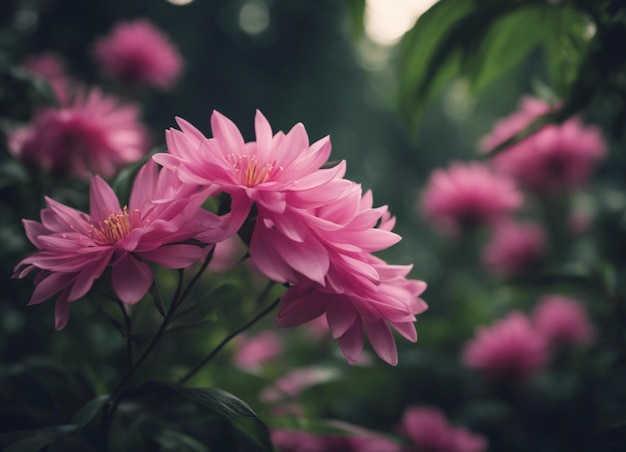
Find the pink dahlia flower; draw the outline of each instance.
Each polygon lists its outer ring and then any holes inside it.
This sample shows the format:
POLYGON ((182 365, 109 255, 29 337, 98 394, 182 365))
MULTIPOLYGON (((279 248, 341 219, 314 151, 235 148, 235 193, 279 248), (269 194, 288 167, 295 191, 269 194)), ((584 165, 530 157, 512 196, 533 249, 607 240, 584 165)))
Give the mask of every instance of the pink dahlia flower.
POLYGON ((271 437, 274 444, 280 452, 400 452, 400 446, 395 442, 379 433, 341 421, 328 421, 328 425, 342 431, 336 436, 323 436, 296 430, 282 430, 276 429, 271 431, 271 437))
POLYGON ((58 293, 55 312, 55 326, 57 330, 64 328, 68 320, 70 304, 87 294, 96 280, 110 266, 113 290, 121 302, 132 305, 142 299, 153 282, 153 274, 149 262, 169 268, 183 268, 191 265, 207 254, 203 247, 185 242, 196 237, 198 233, 211 228, 214 215, 200 208, 206 197, 206 191, 199 191, 196 187, 183 184, 168 170, 159 171, 152 161, 140 170, 134 183, 128 206, 122 208, 112 189, 98 176, 92 177, 90 192, 90 214, 85 214, 46 197, 47 207, 41 211, 41 223, 23 219, 27 237, 39 250, 21 261, 15 268, 14 277, 21 278, 34 270, 39 270, 35 280, 35 289, 29 304, 38 304, 58 293))
POLYGON ((453 162, 448 169, 437 169, 431 175, 423 192, 421 209, 424 217, 436 226, 445 234, 454 235, 480 225, 490 225, 503 218, 522 206, 524 198, 512 179, 496 173, 487 166, 476 162, 472 163, 463 163, 453 162))
POLYGON ((589 318, 586 310, 583 304, 579 301, 575 299, 567 297, 555 295, 551 295, 542 298, 535 309, 533 315, 533 320, 536 328, 540 334, 544 336, 551 345, 580 345, 589 344, 594 341, 596 335, 596 331, 589 318))
MULTIPOLYGON (((546 194, 577 188, 584 185, 590 178, 599 161, 603 159, 606 153, 606 144, 599 129, 593 126, 584 126, 579 117, 574 117, 559 125, 553 124, 545 126, 532 135, 495 156, 492 161, 497 170, 512 177, 522 186, 537 193, 546 194)), ((549 111, 551 107, 547 105, 539 106, 541 101, 527 98, 522 104, 521 110, 496 124, 492 133, 483 139, 482 145, 487 151, 521 130, 539 115, 549 111), (533 105, 533 109, 526 106, 533 105)))
POLYGON ((489 327, 478 327, 475 338, 466 343, 463 353, 463 361, 466 366, 479 370, 487 377, 495 381, 522 381, 539 371, 546 363, 549 357, 547 343, 544 337, 533 326, 529 319, 520 312, 515 311, 489 327))
MULTIPOLYGON (((230 195, 232 199, 226 236, 238 231, 248 216, 255 202, 260 215, 269 212, 284 214, 289 201, 293 205, 300 203, 324 203, 336 195, 338 190, 344 188, 331 185, 327 187, 329 181, 344 176, 345 162, 332 169, 319 170, 321 166, 327 161, 331 150, 330 140, 327 136, 310 146, 306 130, 302 124, 297 124, 286 134, 279 132, 274 136, 270 124, 258 110, 255 119, 256 141, 246 143, 236 125, 218 112, 212 113, 211 122, 214 138, 208 139, 192 125, 181 119, 176 119, 182 131, 171 129, 166 132, 168 154, 156 154, 153 158, 162 165, 176 170, 183 181, 214 187, 217 192, 222 191, 230 195), (319 188, 323 191, 314 193, 321 199, 306 199, 306 195, 313 188, 319 188)), ((289 228, 296 229, 290 223, 291 216, 287 214, 281 216, 277 215, 281 222, 271 227, 282 230, 289 228)), ((303 241, 301 247, 307 249, 308 255, 319 254, 320 247, 313 242, 303 241)), ((301 231, 294 230, 291 234, 297 234, 301 231)))
POLYGON ((22 66, 34 74, 43 78, 49 83, 60 105, 67 105, 71 98, 72 85, 75 84, 68 75, 66 71, 65 65, 61 57, 54 53, 44 53, 39 55, 28 55, 22 62, 22 66))
POLYGON ((94 58, 101 68, 104 74, 132 87, 141 86, 149 86, 163 90, 170 90, 183 72, 183 60, 179 52, 166 35, 145 18, 133 21, 119 23, 113 29, 110 34, 96 41, 93 46, 93 54, 94 58))
POLYGON ((240 335, 236 337, 234 343, 236 348, 236 352, 234 356, 234 363, 241 368, 253 372, 259 371, 264 363, 270 362, 280 356, 283 351, 283 345, 280 335, 273 331, 268 330, 262 332, 255 336, 240 335))
POLYGON ((13 132, 9 137, 9 149, 19 159, 29 166, 39 166, 55 174, 87 177, 91 172, 106 177, 112 176, 119 167, 138 160, 148 151, 148 135, 145 126, 140 122, 138 107, 131 105, 121 105, 116 98, 103 94, 97 87, 88 92, 80 93, 68 104, 59 109, 45 108, 39 111, 30 124, 13 132))
POLYGON ((407 452, 415 450, 419 451, 440 452, 479 452, 487 450, 487 440, 481 435, 476 434, 463 427, 455 427, 451 426, 443 412, 435 408, 411 406, 404 411, 401 423, 397 429, 398 434, 409 438, 413 443, 402 450, 407 452))
POLYGON ((326 314, 334 338, 339 338, 342 350, 350 362, 356 362, 363 348, 363 324, 376 351, 386 362, 397 364, 397 352, 389 324, 410 340, 418 339, 414 327, 415 315, 426 309, 425 303, 418 297, 425 288, 424 282, 405 279, 411 267, 389 265, 370 254, 396 244, 401 238, 391 230, 395 222, 385 207, 373 208, 372 192, 363 193, 359 185, 345 179, 345 161, 330 169, 320 169, 329 157, 331 146, 327 136, 310 146, 303 124, 297 124, 287 133, 273 133, 265 117, 258 111, 255 119, 256 141, 245 143, 236 125, 215 111, 211 119, 214 138, 208 139, 184 120, 177 120, 181 130, 169 130, 166 136, 169 154, 155 154, 154 159, 166 167, 174 169, 183 181, 207 186, 216 193, 223 191, 231 196, 231 211, 223 217, 224 237, 237 232, 252 213, 255 221, 250 240, 249 254, 256 267, 269 278, 292 286, 283 297, 278 317, 278 326, 296 326, 326 314))
POLYGON ((509 277, 521 274, 533 268, 540 263, 544 256, 546 239, 544 229, 537 223, 518 223, 506 220, 497 224, 493 231, 492 235, 483 252, 483 261, 489 270, 495 274, 509 277))
MULTIPOLYGON (((373 273, 364 275, 362 270, 351 277, 348 266, 335 273, 345 274, 345 289, 341 292, 315 282, 303 280, 288 289, 281 300, 277 321, 278 326, 285 327, 300 325, 325 313, 333 338, 338 339, 342 352, 351 364, 358 363, 363 347, 363 330, 367 333, 371 344, 378 356, 390 365, 398 365, 398 356, 396 346, 390 327, 412 342, 418 341, 414 323, 417 315, 427 309, 427 305, 419 296, 427 288, 423 281, 405 279, 411 266, 392 266, 372 256, 362 265, 373 273)), ((357 263, 352 261, 348 265, 357 263)))

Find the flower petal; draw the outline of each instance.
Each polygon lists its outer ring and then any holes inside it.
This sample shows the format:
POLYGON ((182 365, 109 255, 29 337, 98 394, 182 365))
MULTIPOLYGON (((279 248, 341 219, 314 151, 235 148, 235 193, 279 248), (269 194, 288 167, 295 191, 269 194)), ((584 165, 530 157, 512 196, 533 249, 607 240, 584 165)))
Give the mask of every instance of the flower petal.
POLYGON ((134 304, 141 300, 151 286, 153 279, 153 275, 149 265, 138 260, 129 253, 125 253, 113 266, 112 271, 112 282, 113 288, 116 294, 123 303, 130 304, 134 304))

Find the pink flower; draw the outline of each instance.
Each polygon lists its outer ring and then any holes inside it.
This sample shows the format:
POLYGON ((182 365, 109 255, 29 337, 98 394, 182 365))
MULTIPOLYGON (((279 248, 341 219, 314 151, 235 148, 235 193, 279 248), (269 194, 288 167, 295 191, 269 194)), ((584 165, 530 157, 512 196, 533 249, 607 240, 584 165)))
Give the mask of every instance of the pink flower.
POLYGON ((329 426, 341 431, 335 436, 323 436, 301 431, 275 429, 271 431, 271 437, 274 444, 280 452, 399 452, 400 448, 397 443, 376 432, 341 421, 327 421, 329 426))
MULTIPOLYGON (((522 186, 540 194, 545 194, 569 190, 583 186, 590 178, 597 164, 606 155, 606 145, 599 129, 593 126, 584 126, 579 117, 574 117, 559 125, 553 124, 545 126, 534 134, 493 157, 492 162, 497 170, 514 178, 522 186)), ((536 104, 542 101, 526 99, 522 105, 522 110, 497 123, 492 133, 483 139, 483 147, 488 150, 520 131, 536 117, 550 110, 550 106, 544 104, 542 108, 537 107, 530 109, 525 104, 536 104)))
POLYGON ((165 34, 146 19, 118 23, 108 35, 96 41, 93 46, 93 54, 94 58, 101 68, 104 74, 118 80, 127 85, 133 87, 146 85, 163 90, 170 90, 181 75, 183 68, 183 60, 178 51, 165 34))
POLYGON ((538 98, 527 96, 523 96, 519 103, 519 109, 508 116, 497 121, 491 131, 481 139, 480 146, 483 151, 487 152, 493 149, 500 144, 527 127, 533 120, 558 108, 560 104, 551 105, 538 98))
POLYGON ((418 297, 425 288, 425 283, 406 279, 411 266, 391 266, 370 254, 390 247, 401 239, 391 231, 395 221, 385 207, 373 208, 372 192, 362 193, 361 186, 345 179, 345 161, 330 169, 320 169, 330 154, 330 140, 324 138, 310 146, 304 126, 298 124, 287 133, 273 133, 267 121, 259 111, 255 117, 256 141, 245 143, 237 127, 216 111, 211 118, 214 138, 208 139, 187 122, 178 120, 181 131, 169 130, 166 135, 169 154, 155 154, 154 159, 166 167, 176 170, 181 180, 206 186, 216 193, 223 191, 231 196, 230 212, 222 217, 225 237, 237 232, 249 216, 254 219, 252 234, 244 232, 250 238, 249 253, 256 267, 270 279, 292 286, 283 297, 277 321, 279 326, 296 326, 326 314, 334 338, 339 338, 342 350, 350 362, 357 362, 363 346, 363 324, 376 351, 386 362, 397 364, 397 353, 389 325, 414 342, 418 338, 414 327, 415 315, 426 309, 425 303, 418 297))
POLYGON ((299 325, 325 312, 333 339, 338 339, 342 352, 351 364, 359 362, 363 347, 363 334, 364 328, 374 350, 381 359, 392 365, 398 365, 398 356, 396 346, 390 327, 412 342, 418 340, 414 324, 416 315, 426 310, 428 305, 418 296, 427 288, 423 281, 405 279, 411 266, 392 266, 370 255, 370 262, 363 262, 363 267, 369 267, 378 280, 367 281, 367 275, 356 273, 351 278, 347 269, 336 272, 346 274, 346 288, 342 293, 312 281, 302 281, 288 289, 281 300, 277 321, 278 326, 285 327, 299 325))
MULTIPOLYGON (((331 152, 330 140, 326 137, 311 145, 303 125, 298 123, 286 134, 279 132, 274 136, 270 124, 258 110, 254 121, 258 141, 246 143, 235 124, 218 112, 213 112, 211 119, 214 138, 208 139, 192 125, 181 119, 176 119, 182 131, 171 129, 166 132, 168 154, 157 154, 153 157, 159 164, 176 170, 180 178, 185 181, 213 187, 217 192, 222 191, 232 196, 231 211, 228 217, 226 237, 239 229, 248 216, 255 202, 260 216, 271 213, 284 214, 289 201, 294 205, 323 203, 345 186, 328 185, 331 180, 344 176, 345 167, 343 162, 331 169, 319 170, 327 160, 331 152), (320 188, 321 192, 314 193, 319 197, 326 195, 323 200, 307 199, 306 195, 313 188, 320 188)), ((313 241, 302 241, 301 251, 307 252, 307 257, 319 253, 320 247, 313 241)), ((267 227, 281 230, 292 227, 289 214, 277 216, 279 223, 267 227)), ((315 258, 312 264, 318 266, 315 258)))
POLYGON ((585 308, 581 302, 575 299, 567 297, 555 295, 550 295, 542 298, 536 307, 533 314, 533 319, 535 326, 539 333, 543 335, 549 343, 556 346, 563 345, 582 345, 591 343, 595 339, 596 333, 594 326, 591 323, 585 308))
POLYGON ((528 318, 520 312, 514 311, 504 318, 488 327, 478 327, 475 337, 465 345, 463 353, 463 361, 466 366, 479 370, 487 377, 495 381, 522 381, 534 374, 545 365, 549 357, 546 340, 533 326, 528 318))
POLYGON ((483 252, 483 261, 489 270, 496 275, 513 276, 523 273, 535 267, 543 259, 546 239, 544 229, 537 223, 518 223, 511 221, 504 221, 497 224, 493 231, 491 238, 483 252))
POLYGON ((463 163, 453 162, 448 169, 437 169, 431 175, 423 192, 421 209, 425 218, 439 228, 443 233, 454 235, 477 226, 492 224, 520 208, 523 203, 523 198, 512 180, 496 173, 488 167, 479 163, 463 163))
POLYGON ((113 176, 118 167, 136 161, 147 152, 147 131, 140 121, 138 108, 131 105, 120 105, 116 98, 104 95, 99 89, 95 88, 90 91, 78 95, 68 104, 59 109, 45 108, 39 111, 30 124, 13 132, 9 137, 9 149, 18 158, 29 166, 39 166, 55 174, 85 177, 91 172, 107 177, 113 176))
POLYGON ((438 409, 433 408, 410 406, 405 411, 400 425, 397 430, 399 434, 411 439, 413 444, 403 449, 408 452, 413 450, 435 452, 480 452, 487 450, 487 441, 483 436, 473 433, 464 427, 454 427, 449 424, 445 414, 438 409))
POLYGON ((34 74, 44 78, 50 85, 60 105, 67 105, 71 98, 72 85, 75 84, 68 75, 66 71, 65 65, 61 57, 53 53, 43 53, 39 55, 28 55, 22 62, 22 66, 34 74))
POLYGON ((211 228, 214 216, 200 207, 206 198, 206 191, 200 191, 194 186, 184 185, 167 170, 158 171, 154 163, 150 162, 140 170, 134 183, 128 207, 122 207, 112 189, 98 176, 92 177, 90 193, 90 215, 85 214, 46 197, 47 207, 41 211, 41 223, 23 219, 27 237, 39 250, 21 261, 15 268, 14 277, 21 278, 34 270, 40 270, 34 280, 36 287, 29 304, 38 304, 58 293, 55 314, 55 326, 57 330, 64 328, 68 319, 70 304, 88 293, 96 279, 100 278, 106 268, 110 266, 113 291, 124 304, 134 304, 141 300, 153 283, 153 277, 149 262, 169 268, 184 268, 196 262, 207 253, 202 247, 184 242, 196 237, 198 232, 211 228))
POLYGON ((317 367, 297 368, 292 370, 274 382, 273 385, 266 387, 259 396, 262 401, 269 402, 278 402, 286 398, 297 398, 305 388, 321 384, 337 379, 339 375, 335 369, 318 366, 317 367))
POLYGON ((283 348, 282 342, 280 336, 274 331, 267 330, 262 332, 255 336, 251 337, 244 335, 238 335, 235 339, 236 352, 234 358, 234 363, 241 368, 253 372, 258 371, 264 363, 274 360, 282 354, 283 348))

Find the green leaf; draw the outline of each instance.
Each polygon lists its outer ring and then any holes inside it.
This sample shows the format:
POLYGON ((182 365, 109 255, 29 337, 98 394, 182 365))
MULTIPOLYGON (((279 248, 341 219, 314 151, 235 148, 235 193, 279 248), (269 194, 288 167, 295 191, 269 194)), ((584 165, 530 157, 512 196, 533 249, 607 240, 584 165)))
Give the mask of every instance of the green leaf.
POLYGON ((565 71, 560 65, 568 66, 567 74, 561 77, 569 83, 573 81, 580 65, 583 33, 585 20, 584 15, 568 6, 533 1, 487 2, 477 2, 469 0, 440 0, 416 22, 415 26, 404 37, 400 54, 400 77, 399 81, 400 109, 410 128, 415 130, 427 104, 439 93, 454 76, 467 77, 474 94, 483 89, 525 60, 532 51, 541 45, 545 47, 548 58, 556 57, 556 62, 549 61, 550 73, 565 71), (569 46, 562 47, 564 39, 558 32, 563 32, 570 42, 569 46))
POLYGON ((562 5, 558 8, 548 8, 546 26, 544 30, 545 36, 543 44, 543 50, 551 84, 562 98, 566 98, 568 89, 576 79, 585 54, 589 45, 589 40, 586 36, 586 26, 591 22, 584 14, 568 5, 562 5))
POLYGON ((205 445, 201 442, 194 438, 179 431, 171 430, 164 430, 155 438, 160 447, 160 451, 193 452, 210 452, 210 448, 205 445))
POLYGON ((182 396, 195 404, 227 421, 243 434, 247 439, 264 451, 274 451, 267 427, 258 417, 249 405, 235 396, 225 391, 215 388, 209 388, 187 387, 172 383, 165 383, 151 382, 143 386, 145 391, 152 392, 164 391, 168 393, 172 393, 182 396))
POLYGON ((93 399, 88 402, 73 416, 72 420, 72 424, 82 427, 86 425, 93 420, 102 409, 106 405, 110 398, 110 395, 102 395, 93 399))
POLYGON ((481 38, 481 42, 477 49, 467 48, 464 57, 464 64, 470 83, 473 92, 478 92, 519 64, 527 57, 532 50, 545 41, 547 32, 552 25, 552 19, 557 8, 542 4, 529 4, 521 7, 507 14, 496 19, 486 33, 481 38))
POLYGON ((456 71, 455 62, 446 58, 450 55, 441 55, 441 43, 456 24, 472 10, 474 6, 473 0, 440 0, 417 20, 412 29, 405 34, 400 44, 400 57, 399 92, 400 110, 409 123, 410 128, 414 128, 417 124, 426 105, 436 94, 436 90, 427 90, 432 85, 441 89, 456 71))
POLYGON ((364 17, 366 4, 366 0, 348 0, 348 6, 347 6, 349 26, 352 34, 355 38, 361 38, 364 34, 364 17))

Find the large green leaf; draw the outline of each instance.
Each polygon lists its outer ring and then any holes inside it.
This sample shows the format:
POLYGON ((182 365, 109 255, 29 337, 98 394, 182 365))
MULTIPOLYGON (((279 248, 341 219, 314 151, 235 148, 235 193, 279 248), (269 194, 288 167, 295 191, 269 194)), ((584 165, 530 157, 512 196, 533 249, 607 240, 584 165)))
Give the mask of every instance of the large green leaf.
POLYGON ((478 92, 523 61, 533 49, 546 40, 547 32, 552 25, 552 18, 559 15, 554 13, 558 8, 543 4, 529 4, 524 5, 493 21, 476 49, 468 47, 464 56, 464 71, 468 77, 473 91, 478 92))
MULTIPOLYGON (((401 111, 411 129, 416 129, 426 106, 447 84, 454 76, 467 78, 474 93, 483 89, 525 60, 539 45, 546 47, 549 59, 560 51, 561 33, 565 33, 573 43, 576 36, 581 36, 584 16, 568 6, 551 4, 532 0, 504 1, 499 2, 462 0, 440 0, 416 22, 415 26, 403 38, 400 59, 399 90, 401 111)), ((566 58, 572 59, 570 66, 577 69, 580 56, 572 50, 568 53, 559 53, 557 61, 563 63, 566 58)), ((549 62, 551 73, 556 72, 555 63, 549 62)), ((570 69, 565 80, 571 81, 573 73, 570 69)))
POLYGON ((400 47, 399 99, 401 112, 408 121, 411 127, 416 125, 426 104, 436 93, 423 88, 432 85, 443 86, 456 71, 453 62, 447 58, 443 63, 440 56, 437 60, 437 55, 441 55, 440 45, 452 28, 467 14, 471 12, 474 6, 474 0, 441 0, 420 17, 412 29, 406 33, 401 42, 400 47))

